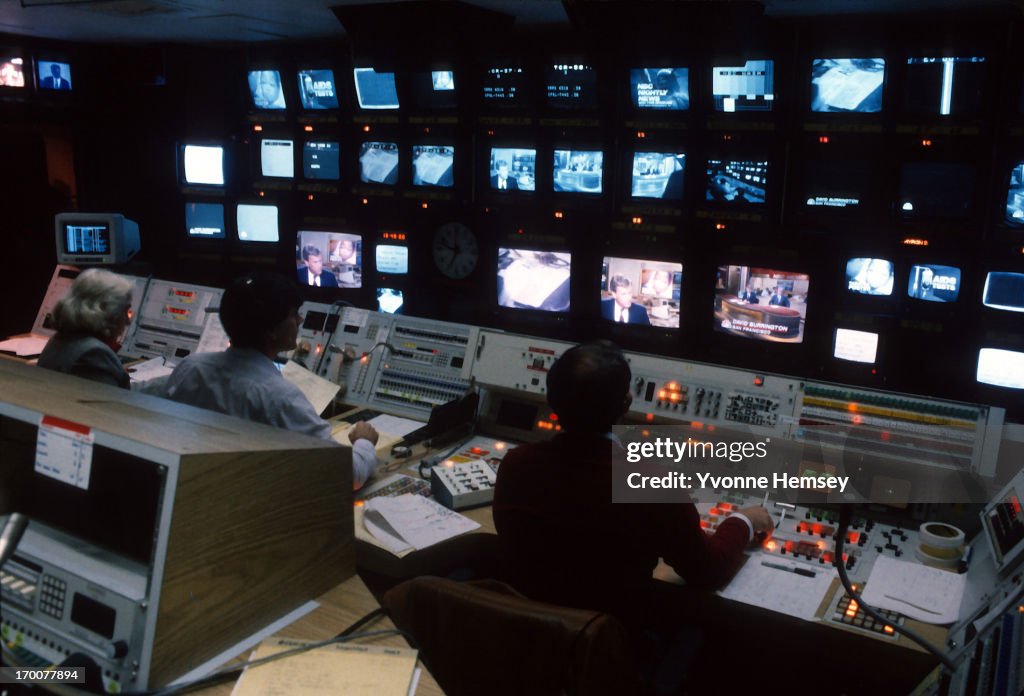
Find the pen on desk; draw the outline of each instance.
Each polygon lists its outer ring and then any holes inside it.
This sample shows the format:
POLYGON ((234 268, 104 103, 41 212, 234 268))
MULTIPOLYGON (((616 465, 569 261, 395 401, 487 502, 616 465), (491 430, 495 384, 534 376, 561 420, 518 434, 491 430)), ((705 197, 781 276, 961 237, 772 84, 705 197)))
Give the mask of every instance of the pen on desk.
POLYGON ((784 507, 781 511, 778 522, 775 524, 775 528, 777 529, 781 527, 782 523, 783 522, 786 515, 786 510, 784 507))
POLYGON ((781 564, 762 561, 761 565, 765 567, 791 572, 806 577, 810 577, 812 578, 816 577, 816 572, 804 568, 787 566, 781 564))

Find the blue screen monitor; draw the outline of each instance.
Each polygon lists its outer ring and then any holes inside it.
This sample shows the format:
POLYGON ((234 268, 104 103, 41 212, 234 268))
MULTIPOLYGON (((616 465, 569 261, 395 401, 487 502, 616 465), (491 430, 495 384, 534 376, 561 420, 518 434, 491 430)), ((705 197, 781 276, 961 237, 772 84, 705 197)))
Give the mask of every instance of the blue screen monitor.
POLYGON ((977 113, 980 109, 986 69, 986 59, 980 56, 952 56, 926 57, 911 57, 907 59, 907 79, 903 90, 905 106, 908 112, 933 114, 945 116, 977 113))
POLYGON ((805 333, 805 320, 808 303, 809 275, 764 267, 734 266, 720 266, 717 270, 714 305, 714 327, 717 331, 760 341, 787 343, 802 343, 805 333))
POLYGON ((812 92, 810 109, 814 112, 846 112, 869 113, 880 112, 882 108, 882 95, 885 78, 885 58, 821 58, 812 60, 811 77, 812 92))
POLYGON ((399 102, 394 73, 386 72, 379 73, 370 68, 355 68, 353 72, 358 103, 361 109, 370 110, 395 110, 399 108, 399 102))
POLYGON ((630 70, 630 91, 634 107, 640 109, 679 111, 688 110, 690 102, 688 73, 690 69, 679 67, 664 67, 660 68, 638 68, 630 70))
POLYGON ((390 275, 404 275, 408 273, 408 264, 409 254, 408 247, 403 245, 377 244, 375 252, 376 268, 378 273, 390 275))
POLYGON ((677 201, 682 199, 685 167, 685 153, 645 152, 638 152, 633 155, 631 187, 631 195, 635 198, 648 198, 677 201))
POLYGON ((412 145, 413 185, 449 188, 454 185, 453 170, 455 147, 450 145, 412 145))
POLYGON ((261 155, 261 172, 264 177, 287 178, 294 178, 294 141, 279 139, 262 139, 260 151, 261 155))
POLYGON ((401 314, 404 301, 403 291, 399 289, 389 288, 378 288, 376 293, 379 312, 390 314, 401 314))
POLYGON ((248 74, 248 83, 251 100, 254 108, 262 110, 283 110, 287 108, 286 99, 281 80, 279 70, 250 70, 248 74))
POLYGON ((490 188, 496 191, 534 191, 536 186, 536 150, 532 148, 517 148, 491 147, 489 174, 490 188))
POLYGON ((524 69, 520 67, 493 67, 485 70, 482 79, 482 98, 489 105, 505 107, 523 106, 529 101, 526 89, 524 69))
POLYGON ((1011 171, 1008 185, 1005 215, 1005 224, 1015 227, 1024 226, 1024 160, 1015 165, 1011 171))
POLYGON ((707 165, 706 200, 731 204, 764 204, 766 195, 768 161, 726 160, 709 159, 707 165))
POLYGON ((499 247, 498 251, 497 274, 498 304, 503 308, 530 309, 553 312, 567 312, 570 308, 571 253, 558 252, 499 247))
POLYGON ((70 63, 55 61, 39 60, 36 62, 37 68, 38 89, 45 90, 70 91, 74 88, 70 63))
POLYGON ((219 186, 223 186, 225 182, 224 171, 224 148, 220 146, 211 146, 187 144, 182 149, 182 155, 184 179, 187 184, 219 186))
POLYGON ((983 304, 988 307, 1001 310, 1017 312, 1024 312, 1024 273, 1008 272, 988 272, 983 292, 983 304))
POLYGON ((359 156, 360 170, 360 178, 363 182, 388 185, 395 185, 398 179, 399 153, 397 143, 369 141, 362 143, 359 156))
POLYGON ((339 154, 340 150, 338 142, 324 141, 308 141, 303 144, 303 177, 309 180, 326 180, 333 181, 338 180, 340 175, 339 160, 339 154))
POLYGON ((279 241, 278 220, 278 209, 276 205, 258 204, 237 204, 236 219, 238 239, 243 242, 275 243, 279 241))
POLYGON ((338 108, 339 105, 334 74, 332 69, 311 69, 298 71, 297 78, 300 100, 303 110, 321 110, 338 108))
POLYGON ((846 289, 851 293, 878 296, 892 296, 894 280, 894 266, 892 261, 884 259, 859 257, 849 259, 846 265, 846 289))
POLYGON ((17 88, 25 88, 24 59, 21 55, 0 54, 0 87, 17 88))
POLYGON ((774 103, 773 81, 774 71, 774 60, 747 60, 743 66, 729 67, 713 67, 712 72, 712 91, 716 111, 723 112, 756 111, 771 111, 774 103))
POLYGON ((981 348, 979 352, 977 364, 976 377, 978 382, 995 386, 1014 389, 1024 389, 1024 352, 994 348, 981 348))
POLYGON ((595 72, 591 66, 580 63, 558 63, 550 66, 547 70, 547 86, 546 90, 548 106, 556 108, 577 109, 594 109, 597 105, 597 82, 595 72))
POLYGON ((568 192, 594 194, 600 194, 602 190, 603 164, 603 152, 598 150, 573 150, 555 149, 554 153, 553 166, 553 190, 557 192, 568 192))
POLYGON ((602 264, 602 275, 600 291, 601 318, 614 323, 677 329, 679 325, 682 272, 682 263, 614 257, 604 257, 602 264))
POLYGON ((909 297, 923 301, 943 303, 954 302, 958 299, 961 280, 961 272, 959 268, 944 265, 928 264, 916 264, 911 267, 908 282, 907 293, 909 297))
POLYGON ((185 207, 185 217, 187 233, 189 238, 215 239, 225 239, 225 230, 224 207, 221 203, 186 202, 185 207))

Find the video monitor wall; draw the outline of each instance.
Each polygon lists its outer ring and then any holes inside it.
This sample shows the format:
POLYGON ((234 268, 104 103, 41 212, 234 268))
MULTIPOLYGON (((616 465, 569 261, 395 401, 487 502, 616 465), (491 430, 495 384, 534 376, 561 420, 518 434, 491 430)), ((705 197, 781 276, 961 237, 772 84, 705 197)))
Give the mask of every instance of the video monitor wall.
POLYGON ((714 67, 712 74, 712 91, 715 108, 719 112, 772 111, 775 97, 773 89, 774 77, 774 60, 747 60, 743 66, 729 67, 714 67))
POLYGON ((281 80, 280 71, 271 69, 262 69, 260 70, 249 70, 248 75, 248 84, 251 101, 254 108, 261 110, 283 110, 287 108, 287 102, 281 80))
POLYGON ((294 144, 293 140, 271 139, 261 139, 260 153, 261 169, 262 175, 266 177, 285 178, 294 178, 294 144))
POLYGON ((1024 273, 1010 272, 993 272, 987 274, 983 292, 982 301, 985 306, 995 309, 1017 312, 1024 312, 1024 273))
POLYGON ((384 142, 371 141, 362 143, 359 156, 360 174, 361 182, 388 185, 396 185, 398 180, 399 158, 398 144, 393 142, 384 142))
POLYGON ((600 291, 601 317, 607 321, 619 324, 628 324, 666 328, 679 328, 682 273, 682 263, 612 257, 604 257, 602 264, 602 275, 600 291))
POLYGON ((714 327, 716 331, 757 340, 785 343, 801 343, 804 338, 809 278, 806 274, 768 268, 744 266, 720 266, 717 270, 714 306, 714 327))
POLYGON ((366 110, 397 110, 400 106, 394 73, 388 72, 377 73, 373 68, 354 68, 353 72, 357 98, 359 108, 366 110))
POLYGON ((959 294, 961 278, 961 272, 959 268, 945 265, 929 264, 916 264, 911 266, 908 282, 907 295, 912 298, 929 302, 944 303, 956 302, 959 294))
POLYGON ((454 185, 453 169, 455 153, 455 147, 450 145, 412 145, 413 185, 449 188, 454 185))
POLYGON ((46 90, 69 91, 73 89, 72 73, 70 64, 66 62, 43 60, 36 60, 37 72, 37 85, 40 90, 46 90))
POLYGON ((316 110, 335 109, 339 107, 334 72, 330 69, 308 69, 298 71, 297 78, 301 105, 304 110, 316 110))
POLYGON ((630 70, 630 91, 634 107, 638 109, 677 111, 688 110, 690 104, 689 69, 684 67, 662 67, 660 68, 638 68, 630 70))
POLYGON ((603 167, 603 152, 598 150, 579 150, 555 149, 553 160, 553 190, 557 192, 566 192, 596 194, 602 193, 603 167))
POLYGON ((275 243, 279 241, 278 216, 278 209, 276 205, 260 204, 249 204, 239 203, 236 210, 236 226, 238 239, 243 242, 275 243))
POLYGON ((877 296, 892 296, 895 275, 893 262, 887 259, 859 257, 848 260, 846 266, 846 288, 850 293, 877 296))
POLYGON ((185 206, 185 219, 188 238, 225 239, 225 221, 223 204, 219 203, 187 202, 185 206))
POLYGON ((995 348, 980 348, 978 356, 976 374, 977 381, 984 384, 1013 389, 1024 389, 1024 352, 995 348))
POLYGON ((874 113, 882 111, 883 88, 885 80, 885 58, 817 58, 812 61, 811 72, 811 111, 816 112, 843 112, 874 113))
POLYGON ((489 175, 490 189, 497 191, 534 191, 536 186, 536 149, 528 148, 492 147, 490 153, 489 175))
POLYGON ((904 105, 908 112, 945 116, 956 115, 967 115, 977 113, 981 108, 986 67, 986 58, 981 56, 944 56, 934 57, 908 57, 906 79, 903 87, 904 105))
POLYGON ((296 238, 296 272, 297 282, 301 285, 313 287, 348 288, 360 288, 362 276, 362 235, 329 231, 299 231, 296 238))
POLYGON ((681 201, 683 194, 685 167, 685 153, 647 152, 633 152, 631 179, 631 195, 635 198, 649 198, 673 201, 681 201))
POLYGON ((303 144, 303 175, 306 180, 324 180, 335 181, 339 179, 340 173, 339 157, 340 153, 339 143, 330 141, 308 141, 303 144))
POLYGON ((21 55, 0 54, 0 87, 25 88, 24 59, 21 55))
POLYGON ((507 308, 540 310, 550 312, 569 312, 570 306, 571 253, 502 247, 498 250, 497 273, 497 301, 499 306, 507 308))
POLYGON ((834 333, 833 348, 833 357, 840 360, 859 363, 872 364, 876 363, 879 337, 878 333, 841 328, 837 328, 834 333))
POLYGON ((186 144, 182 149, 183 172, 185 183, 199 185, 223 186, 225 182, 224 171, 224 148, 220 146, 213 146, 186 144))
POLYGON ((558 63, 550 66, 546 71, 547 85, 546 92, 548 106, 555 108, 578 109, 597 109, 597 83, 595 71, 588 65, 580 63, 558 63))
POLYGON ((707 163, 706 200, 731 204, 761 204, 765 202, 767 181, 768 161, 745 161, 709 159, 707 163))

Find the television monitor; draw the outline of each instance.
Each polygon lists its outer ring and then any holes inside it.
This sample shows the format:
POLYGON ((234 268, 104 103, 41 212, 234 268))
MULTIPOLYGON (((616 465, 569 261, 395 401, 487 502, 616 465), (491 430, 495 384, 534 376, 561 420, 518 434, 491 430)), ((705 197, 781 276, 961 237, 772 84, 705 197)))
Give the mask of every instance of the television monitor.
POLYGON ((962 217, 969 214, 974 193, 975 173, 975 166, 970 164, 954 163, 917 162, 902 164, 899 191, 899 210, 904 216, 950 217, 962 217))
POLYGON ((69 63, 60 61, 36 60, 38 88, 44 90, 69 91, 73 89, 73 83, 71 67, 69 63))
POLYGON ((806 209, 839 211, 840 210, 852 211, 860 209, 865 202, 865 197, 872 188, 873 175, 870 163, 863 161, 835 160, 809 160, 806 165, 804 191, 806 209))
POLYGON ((1024 160, 1012 167, 1010 174, 1007 192, 1005 215, 1004 219, 1007 225, 1017 227, 1024 226, 1024 160))
POLYGON ((959 268, 945 265, 927 264, 916 264, 911 266, 907 289, 907 295, 912 298, 925 301, 942 303, 955 302, 958 297, 961 280, 961 272, 959 268))
POLYGON ((0 87, 19 88, 25 88, 24 59, 21 55, 0 54, 0 87))
POLYGON ((361 181, 368 183, 395 185, 398 179, 399 159, 398 144, 393 142, 385 142, 370 141, 362 143, 359 157, 361 181))
POLYGON ((591 66, 579 63, 558 63, 550 66, 546 71, 547 82, 546 92, 548 106, 556 108, 569 108, 592 109, 597 108, 597 82, 595 72, 591 66))
POLYGON ((186 144, 182 149, 182 157, 185 183, 190 184, 223 186, 225 182, 224 169, 224 148, 220 146, 213 146, 186 144))
POLYGON ((250 204, 238 203, 236 210, 236 226, 238 239, 243 242, 271 242, 275 243, 279 241, 278 220, 278 209, 276 205, 264 204, 250 204))
POLYGON ((577 150, 555 149, 553 161, 553 190, 557 192, 568 192, 598 194, 602 193, 603 163, 603 152, 599 150, 577 150))
POLYGON ((485 70, 482 77, 482 97, 487 104, 498 106, 525 106, 528 101, 528 95, 526 89, 524 68, 520 67, 492 67, 485 70))
POLYGON ((680 304, 683 264, 670 262, 614 257, 603 257, 600 293, 601 318, 614 323, 622 323, 678 329, 680 322, 680 304))
POLYGON ((378 311, 382 313, 393 314, 401 314, 404 301, 403 291, 399 289, 389 288, 378 288, 376 292, 378 307, 378 311))
POLYGON ((787 343, 801 343, 804 339, 809 277, 805 274, 769 268, 744 266, 720 266, 717 271, 714 307, 714 327, 717 331, 757 340, 787 343))
POLYGON ((490 154, 489 176, 490 180, 490 189, 498 191, 534 191, 536 186, 536 149, 526 148, 492 147, 490 154))
POLYGON ((347 288, 360 288, 362 275, 362 235, 329 231, 298 231, 296 239, 296 271, 297 281, 300 285, 309 286, 347 288))
POLYGON ((455 150, 454 145, 412 145, 413 185, 449 188, 454 185, 453 169, 455 150))
POLYGON ((977 362, 976 377, 978 382, 995 386, 1016 389, 1024 389, 1024 352, 994 348, 980 348, 977 362))
POLYGON ((262 139, 260 148, 261 170, 262 175, 266 177, 285 178, 294 178, 294 144, 293 140, 275 139, 262 139))
POLYGON ((848 260, 846 266, 846 289, 851 293, 878 296, 892 296, 894 280, 894 264, 891 260, 877 258, 857 257, 848 260))
POLYGON ((949 56, 931 57, 908 57, 906 79, 903 91, 905 108, 908 112, 939 115, 944 116, 973 114, 980 111, 987 59, 981 56, 949 56))
POLYGON ((1024 312, 1024 273, 1012 272, 992 272, 987 274, 982 297, 983 305, 995 309, 1018 312, 1024 312))
POLYGON ((764 204, 766 196, 766 181, 768 165, 767 161, 709 159, 707 163, 706 200, 731 204, 764 204))
POLYGON ((307 69, 297 71, 297 81, 302 108, 306 110, 321 110, 338 108, 339 104, 337 94, 334 72, 330 69, 307 69))
POLYGON ((225 238, 225 230, 224 207, 221 203, 185 202, 185 219, 188 238, 221 239, 225 238))
POLYGON ((879 334, 874 332, 870 332, 840 328, 835 328, 833 347, 833 357, 841 360, 860 363, 871 364, 876 363, 879 334))
POLYGON ((557 252, 517 248, 499 247, 497 267, 497 297, 499 306, 508 308, 529 309, 553 312, 567 312, 570 308, 571 253, 557 252))
POLYGON ((869 113, 880 112, 882 108, 883 87, 885 79, 885 58, 817 58, 812 61, 811 74, 811 111, 816 112, 848 112, 869 113))
POLYGON ((339 157, 340 147, 338 142, 328 141, 308 141, 303 144, 303 177, 310 180, 338 180, 340 176, 339 157))
POLYGON ((685 167, 685 154, 680 152, 645 152, 637 151, 633 153, 631 183, 631 196, 635 198, 649 198, 678 201, 682 199, 685 167))
POLYGON ((664 67, 662 68, 636 68, 630 70, 630 91, 634 107, 640 109, 681 111, 688 110, 690 102, 689 91, 688 67, 664 67))
POLYGON ((417 107, 427 109, 454 109, 457 105, 454 71, 450 70, 434 70, 425 72, 416 72, 411 75, 412 96, 417 107))
POLYGON ((404 275, 408 273, 408 267, 409 251, 407 246, 402 245, 382 244, 377 244, 375 251, 376 268, 378 273, 392 275, 404 275))
POLYGON ((774 73, 774 60, 746 60, 743 66, 727 67, 712 67, 712 93, 716 110, 722 112, 757 111, 771 111, 774 103, 773 81, 774 73))
POLYGON ((259 70, 249 70, 248 75, 248 83, 251 100, 254 108, 262 110, 283 110, 287 108, 286 99, 281 80, 280 71, 271 69, 261 69, 259 70))
POLYGON ((366 110, 394 110, 399 108, 399 102, 394 73, 388 72, 377 73, 373 68, 354 68, 354 79, 358 103, 360 108, 366 110))
POLYGON ((114 265, 124 263, 134 257, 140 249, 139 229, 136 223, 120 214, 106 213, 61 213, 55 216, 55 231, 57 259, 58 264, 85 265, 114 265))

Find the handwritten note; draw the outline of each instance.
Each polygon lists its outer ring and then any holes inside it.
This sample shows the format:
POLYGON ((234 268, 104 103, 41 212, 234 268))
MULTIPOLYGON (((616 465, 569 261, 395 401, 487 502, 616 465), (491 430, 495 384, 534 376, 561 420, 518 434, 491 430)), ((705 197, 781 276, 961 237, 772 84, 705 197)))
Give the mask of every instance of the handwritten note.
POLYGON ((782 562, 772 559, 773 566, 762 565, 762 554, 753 554, 729 584, 720 594, 729 599, 766 608, 781 613, 807 620, 814 620, 817 611, 836 574, 835 568, 827 567, 814 568, 813 576, 803 575, 774 566, 789 568, 805 568, 792 562, 782 562))
POLYGON ((875 562, 862 596, 863 600, 869 605, 899 612, 923 622, 940 625, 952 623, 958 619, 960 607, 966 585, 966 575, 880 555, 875 562))
POLYGON ((405 494, 400 496, 390 497, 381 496, 368 500, 365 505, 366 511, 379 513, 397 535, 411 546, 418 550, 431 546, 447 539, 479 528, 479 524, 460 514, 446 508, 435 501, 416 494, 405 494))

